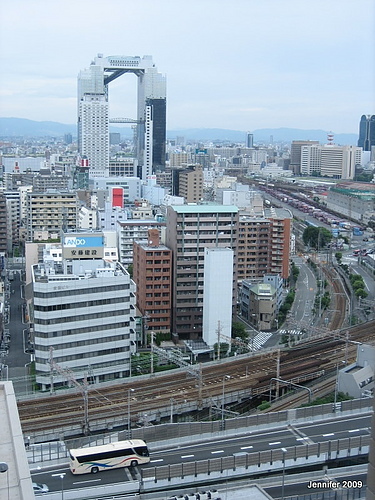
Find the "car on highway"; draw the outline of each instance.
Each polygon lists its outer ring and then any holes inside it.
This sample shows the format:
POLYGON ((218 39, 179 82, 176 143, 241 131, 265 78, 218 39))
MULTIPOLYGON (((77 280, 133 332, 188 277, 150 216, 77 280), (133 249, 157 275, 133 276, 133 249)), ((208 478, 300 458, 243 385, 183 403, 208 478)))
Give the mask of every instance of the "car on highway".
POLYGON ((32 484, 34 493, 36 494, 40 493, 38 494, 48 493, 49 491, 49 489, 47 485, 46 484, 33 482, 32 484))

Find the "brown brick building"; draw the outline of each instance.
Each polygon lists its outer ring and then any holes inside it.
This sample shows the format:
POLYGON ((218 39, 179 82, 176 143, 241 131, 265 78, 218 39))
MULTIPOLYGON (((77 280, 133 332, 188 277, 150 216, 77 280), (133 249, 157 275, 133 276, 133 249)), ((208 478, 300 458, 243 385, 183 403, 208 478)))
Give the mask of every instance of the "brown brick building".
POLYGON ((133 246, 133 279, 137 285, 136 302, 138 308, 142 315, 147 318, 147 329, 155 332, 160 331, 170 331, 171 327, 172 265, 172 253, 170 249, 160 243, 159 231, 156 229, 148 229, 148 240, 135 240, 133 246))
POLYGON ((284 279, 288 279, 289 273, 290 245, 292 222, 292 216, 288 210, 282 209, 272 208, 270 209, 265 209, 263 216, 255 217, 245 213, 240 213, 238 225, 237 260, 237 278, 239 282, 245 279, 257 278, 262 277, 266 274, 278 274, 284 279))

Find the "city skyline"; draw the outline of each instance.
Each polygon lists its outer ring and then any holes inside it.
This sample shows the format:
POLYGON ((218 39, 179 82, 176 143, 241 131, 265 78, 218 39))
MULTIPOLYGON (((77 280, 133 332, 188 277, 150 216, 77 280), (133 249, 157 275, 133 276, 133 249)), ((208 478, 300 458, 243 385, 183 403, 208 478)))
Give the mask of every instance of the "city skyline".
MULTIPOLYGON (((3 20, 0 59, 7 76, 1 85, 0 102, 2 116, 25 118, 38 121, 57 121, 63 123, 75 123, 77 106, 76 81, 79 71, 99 54, 140 56, 151 55, 160 72, 167 76, 167 125, 168 129, 201 128, 221 128, 239 130, 282 127, 331 130, 337 133, 357 133, 361 114, 373 114, 375 107, 374 31, 372 27, 375 14, 375 6, 371 0, 360 0, 354 4, 350 0, 315 1, 313 6, 308 2, 265 0, 260 4, 254 0, 237 0, 230 10, 224 0, 211 0, 171 3, 166 0, 134 2, 107 1, 105 14, 96 0, 75 2, 67 0, 61 9, 51 8, 47 0, 36 0, 32 4, 23 0, 2 3, 0 11, 3 20)), ((110 90, 110 117, 136 117, 136 78, 128 77, 113 83, 110 90)))

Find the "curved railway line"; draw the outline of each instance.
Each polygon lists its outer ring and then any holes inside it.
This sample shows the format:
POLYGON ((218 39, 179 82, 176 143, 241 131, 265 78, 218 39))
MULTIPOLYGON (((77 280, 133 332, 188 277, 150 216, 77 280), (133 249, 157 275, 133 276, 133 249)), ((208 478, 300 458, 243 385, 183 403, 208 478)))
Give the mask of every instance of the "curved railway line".
POLYGON ((334 308, 333 315, 329 323, 330 329, 334 331, 340 329, 345 321, 347 302, 347 298, 345 289, 343 283, 339 274, 334 267, 322 266, 323 272, 331 286, 333 291, 333 304, 334 308))
MULTIPOLYGON (((130 409, 132 422, 137 422, 141 414, 164 408, 169 408, 173 399, 177 413, 178 405, 195 401, 211 401, 220 404, 223 387, 223 377, 228 375, 225 381, 225 394, 235 393, 240 391, 255 394, 269 391, 270 380, 275 377, 288 380, 306 377, 313 378, 324 372, 334 371, 338 361, 344 359, 351 363, 355 357, 356 347, 355 343, 373 343, 375 335, 375 320, 340 332, 327 332, 307 341, 302 342, 292 349, 274 350, 270 352, 243 355, 224 360, 199 365, 198 377, 194 377, 186 370, 180 369, 153 376, 133 378, 129 380, 117 381, 110 385, 91 385, 87 386, 88 408, 90 420, 109 420, 123 416, 126 425, 126 415, 130 409), (131 395, 130 402, 127 395, 131 395)), ((83 394, 75 388, 62 394, 47 395, 17 402, 23 432, 29 436, 44 430, 60 428, 83 423, 83 394)))

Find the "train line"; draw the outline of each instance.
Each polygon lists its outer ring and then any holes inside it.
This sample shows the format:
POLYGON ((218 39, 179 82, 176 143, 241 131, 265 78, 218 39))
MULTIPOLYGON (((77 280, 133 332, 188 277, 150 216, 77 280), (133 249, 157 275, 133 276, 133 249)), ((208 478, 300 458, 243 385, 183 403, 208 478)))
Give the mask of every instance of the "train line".
MULTIPOLYGON (((375 320, 367 323, 339 331, 329 332, 301 343, 291 349, 277 349, 257 354, 249 354, 200 365, 196 378, 185 370, 180 369, 153 376, 145 376, 117 381, 112 384, 91 385, 87 386, 88 409, 90 419, 106 421, 126 415, 130 406, 132 422, 136 422, 142 414, 170 406, 172 398, 177 406, 194 401, 220 401, 223 389, 223 377, 225 377, 225 392, 229 394, 242 391, 255 394, 268 391, 270 379, 277 377, 286 380, 334 371, 338 360, 353 361, 358 343, 375 343, 375 320)), ((42 397, 18 401, 18 408, 23 432, 28 435, 50 429, 62 428, 77 423, 81 423, 83 418, 83 393, 76 388, 61 394, 46 395, 42 397)))
POLYGON ((333 315, 329 322, 330 330, 337 330, 341 328, 346 318, 347 306, 347 297, 345 289, 341 277, 335 268, 327 266, 322 266, 323 273, 330 284, 332 288, 333 292, 333 315))

